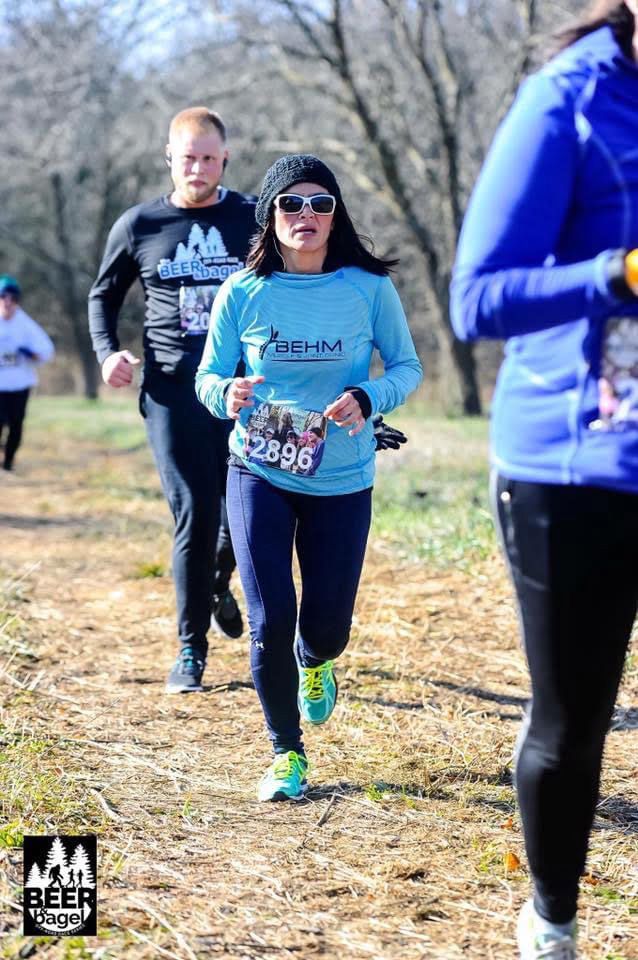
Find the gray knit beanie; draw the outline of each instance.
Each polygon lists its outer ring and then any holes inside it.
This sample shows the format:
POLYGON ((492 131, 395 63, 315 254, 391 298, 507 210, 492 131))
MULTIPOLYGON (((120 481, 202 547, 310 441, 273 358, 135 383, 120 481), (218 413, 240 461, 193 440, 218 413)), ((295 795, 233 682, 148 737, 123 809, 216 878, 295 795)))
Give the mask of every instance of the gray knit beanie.
POLYGON ((276 196, 296 184, 302 182, 316 183, 320 185, 338 201, 342 201, 340 189, 334 174, 324 162, 312 155, 287 155, 282 157, 273 164, 266 173, 256 208, 256 220, 261 227, 265 228, 269 220, 272 204, 276 196))

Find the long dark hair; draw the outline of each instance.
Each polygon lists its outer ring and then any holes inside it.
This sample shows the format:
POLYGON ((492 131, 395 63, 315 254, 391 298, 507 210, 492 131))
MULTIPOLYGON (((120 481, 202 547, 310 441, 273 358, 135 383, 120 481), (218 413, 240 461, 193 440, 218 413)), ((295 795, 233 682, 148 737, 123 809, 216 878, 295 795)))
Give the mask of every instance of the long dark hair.
MULTIPOLYGON (((332 230, 329 236, 327 254, 321 272, 331 272, 346 266, 355 266, 374 274, 385 276, 399 263, 399 259, 383 259, 374 255, 372 241, 368 238, 358 234, 342 200, 337 197, 332 230)), ((275 271, 284 270, 284 265, 275 245, 274 221, 272 214, 266 227, 253 237, 246 263, 247 268, 254 270, 258 276, 269 276, 275 271)))
POLYGON ((625 56, 633 58, 633 38, 636 27, 634 15, 628 8, 622 0, 594 0, 587 11, 582 17, 566 26, 555 34, 556 44, 553 51, 555 53, 569 46, 588 34, 604 26, 610 26, 617 41, 625 56))

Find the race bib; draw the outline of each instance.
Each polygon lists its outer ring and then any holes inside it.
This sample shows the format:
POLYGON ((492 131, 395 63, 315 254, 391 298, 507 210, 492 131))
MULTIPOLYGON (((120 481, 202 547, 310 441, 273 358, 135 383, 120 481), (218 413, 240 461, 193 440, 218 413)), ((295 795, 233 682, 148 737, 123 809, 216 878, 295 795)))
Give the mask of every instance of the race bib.
POLYGON ((303 476, 311 477, 316 473, 323 457, 327 428, 327 419, 319 412, 282 404, 261 402, 247 420, 244 442, 244 458, 251 462, 303 476))
POLYGON ((179 292, 180 320, 180 327, 185 334, 192 335, 205 335, 208 330, 213 301, 220 285, 191 286, 181 286, 179 292))
POLYGON ((590 425, 592 429, 618 431, 638 428, 638 317, 614 317, 607 320, 603 339, 600 375, 598 383, 599 395, 599 418, 590 425))

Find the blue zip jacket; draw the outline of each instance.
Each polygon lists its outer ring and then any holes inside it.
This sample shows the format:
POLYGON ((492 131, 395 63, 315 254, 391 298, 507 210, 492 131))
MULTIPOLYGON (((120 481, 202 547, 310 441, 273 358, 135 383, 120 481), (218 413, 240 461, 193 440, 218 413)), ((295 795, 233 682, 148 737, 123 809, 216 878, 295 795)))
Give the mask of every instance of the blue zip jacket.
POLYGON ((619 248, 638 248, 638 66, 621 52, 610 28, 605 26, 568 47, 524 83, 511 110, 498 131, 473 194, 462 229, 452 283, 452 323, 460 339, 488 337, 506 339, 505 358, 497 382, 492 411, 492 460, 499 472, 514 479, 565 484, 588 484, 638 492, 638 433, 636 429, 614 430, 591 429, 600 422, 599 385, 603 339, 611 318, 638 316, 638 299, 624 300, 611 291, 607 278, 610 259, 619 248))
MULTIPOLYGON (((196 378, 198 399, 218 418, 227 418, 225 394, 240 358, 245 361, 246 375, 263 375, 266 381, 255 388, 255 408, 264 402, 321 412, 349 386, 361 387, 370 399, 373 413, 387 413, 399 406, 421 381, 422 373, 400 300, 391 280, 351 266, 330 273, 314 275, 277 273, 261 278, 249 269, 238 272, 223 284, 214 302, 205 348, 196 378), (370 379, 371 357, 376 347, 384 364, 384 376, 370 379)), ((374 479, 375 443, 370 418, 358 435, 350 437, 347 429, 330 422, 316 474, 309 477, 245 460, 250 470, 277 486, 316 495, 347 494, 371 487, 374 479)), ((241 458, 245 457, 246 423, 252 410, 244 408, 229 441, 230 451, 241 458)))

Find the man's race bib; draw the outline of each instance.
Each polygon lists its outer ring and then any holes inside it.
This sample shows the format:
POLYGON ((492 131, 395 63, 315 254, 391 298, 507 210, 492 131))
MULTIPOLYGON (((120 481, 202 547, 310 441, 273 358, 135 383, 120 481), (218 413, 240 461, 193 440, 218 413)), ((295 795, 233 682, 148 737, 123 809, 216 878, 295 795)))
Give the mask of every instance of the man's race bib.
POLYGON ((591 428, 601 430, 625 430, 638 428, 638 317, 614 317, 608 319, 603 338, 600 375, 598 383, 599 391, 599 419, 590 424, 591 428))
POLYGON ((19 358, 18 353, 14 352, 7 352, 5 353, 0 353, 0 367, 10 367, 18 365, 19 358))
POLYGON ((314 476, 323 457, 327 428, 327 420, 320 412, 298 408, 290 405, 262 402, 250 415, 246 424, 243 456, 249 461, 303 476, 314 476))
POLYGON ((180 316, 180 327, 185 334, 192 335, 205 335, 208 330, 213 301, 220 285, 210 285, 208 286, 181 286, 179 292, 180 316))

